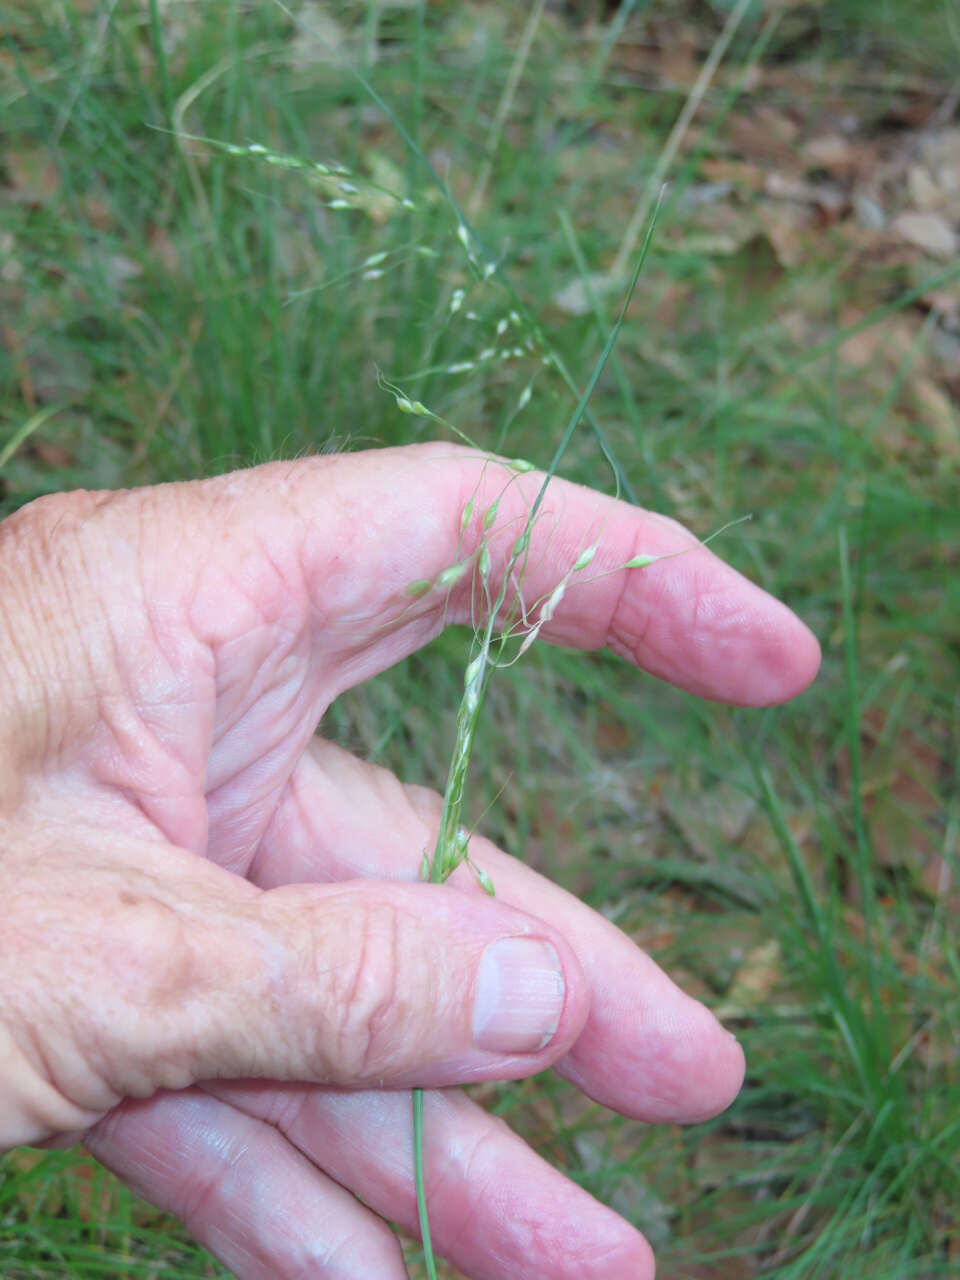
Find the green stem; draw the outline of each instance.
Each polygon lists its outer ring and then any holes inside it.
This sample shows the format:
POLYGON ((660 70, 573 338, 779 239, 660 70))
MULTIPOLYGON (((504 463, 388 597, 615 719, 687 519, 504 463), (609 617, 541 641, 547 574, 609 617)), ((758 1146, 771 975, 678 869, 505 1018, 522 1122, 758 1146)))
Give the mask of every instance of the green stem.
POLYGON ((151 36, 156 57, 163 103, 168 128, 173 128, 173 99, 162 29, 158 0, 149 0, 149 13, 151 36))
POLYGON ((436 1262, 433 1254, 426 1199, 423 1160, 423 1104, 424 1092, 422 1088, 414 1088, 413 1093, 413 1113, 414 1165, 419 1225, 426 1267, 429 1280, 437 1280, 436 1262))
MULTIPOLYGON (((443 883, 466 855, 456 844, 465 795, 467 771, 475 734, 489 679, 497 664, 491 656, 499 613, 505 601, 515 566, 528 555, 529 537, 546 492, 577 427, 584 416, 590 399, 613 348, 624 321, 649 249, 660 205, 659 200, 650 222, 635 271, 618 317, 583 394, 580 398, 530 509, 521 536, 516 540, 501 577, 497 596, 489 605, 484 631, 468 667, 468 677, 458 712, 457 737, 447 779, 437 839, 427 877, 431 883, 443 883), (482 663, 475 680, 469 674, 478 662, 482 663)), ((423 1172, 423 1092, 416 1088, 413 1097, 414 1125, 414 1166, 420 1230, 429 1279, 435 1280, 436 1272, 429 1230, 423 1172)))
POLYGON ((868 959, 873 1015, 875 1019, 883 1015, 874 953, 877 945, 874 877, 871 848, 864 810, 861 746, 861 716, 857 674, 857 638, 846 526, 841 526, 838 532, 847 702, 846 726, 850 773, 851 804, 857 855, 857 867, 864 927, 864 949, 868 959))

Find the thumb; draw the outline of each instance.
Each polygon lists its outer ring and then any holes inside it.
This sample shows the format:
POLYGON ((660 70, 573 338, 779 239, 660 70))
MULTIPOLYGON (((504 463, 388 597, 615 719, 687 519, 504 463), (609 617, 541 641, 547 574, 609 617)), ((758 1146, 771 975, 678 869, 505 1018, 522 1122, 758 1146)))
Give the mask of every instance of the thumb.
POLYGON ((55 894, 44 894, 42 934, 0 983, 0 1047, 11 1068, 0 1079, 0 1147, 40 1141, 88 1127, 123 1097, 139 1097, 213 1078, 262 1078, 366 1087, 442 1086, 477 1080, 516 1078, 542 1070, 570 1050, 587 1016, 587 983, 569 946, 554 929, 500 902, 443 886, 356 881, 327 885, 292 885, 264 891, 180 850, 151 848, 154 875, 114 868, 105 887, 103 866, 89 869, 98 879, 87 884, 74 863, 61 927, 55 894), (9 1004, 2 992, 19 993, 9 1004))
POLYGON ((353 881, 344 884, 287 886, 260 894, 217 941, 205 930, 201 941, 208 984, 213 978, 222 1016, 208 1022, 194 1049, 190 1068, 193 1079, 255 1075, 354 1086, 443 1086, 472 1080, 517 1077, 539 1071, 553 1062, 578 1035, 587 1014, 586 982, 568 945, 550 927, 505 905, 442 886, 353 881))

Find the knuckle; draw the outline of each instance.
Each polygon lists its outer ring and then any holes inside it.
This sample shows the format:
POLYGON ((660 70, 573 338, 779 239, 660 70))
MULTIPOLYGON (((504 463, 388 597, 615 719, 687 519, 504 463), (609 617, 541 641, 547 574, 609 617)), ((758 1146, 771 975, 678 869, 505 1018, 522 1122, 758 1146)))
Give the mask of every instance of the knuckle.
POLYGON ((87 1010, 94 1015, 75 1031, 78 1050, 119 1095, 142 1097, 160 1087, 180 1088, 190 1083, 194 1038, 195 1005, 200 989, 198 956, 177 910, 149 894, 121 889, 104 903, 98 924, 99 970, 91 976, 101 993, 95 1007, 88 1003, 87 1010))
POLYGON ((325 1056, 332 1053, 331 1072, 340 1083, 371 1083, 389 1074, 402 1056, 404 1042, 410 1031, 411 999, 414 978, 410 942, 410 923, 388 904, 366 904, 359 910, 350 912, 345 927, 341 960, 335 963, 330 974, 330 1042, 320 1048, 325 1056))
POLYGON ((119 890, 113 903, 105 906, 102 954, 109 970, 116 974, 123 990, 154 1009, 163 1010, 181 1002, 194 988, 194 952, 187 939, 182 919, 174 908, 156 897, 130 890, 119 890))
MULTIPOLYGON (((189 984, 181 932, 162 904, 139 898, 122 888, 106 887, 93 906, 78 888, 42 893, 43 883, 36 889, 6 895, 11 926, 5 956, 0 955, 0 1056, 14 1064, 7 1087, 20 1085, 35 1132, 84 1129, 124 1096, 145 1096, 169 1078, 179 1083, 182 1018, 170 1016, 189 984), (3 1037, 19 1049, 16 1062, 3 1052, 3 1037)), ((49 870, 59 874, 60 866, 54 859, 49 870)))
POLYGON ((115 496, 109 491, 76 490, 41 496, 26 504, 3 522, 2 529, 7 546, 15 556, 18 550, 30 555, 31 559, 57 560, 63 549, 70 546, 74 535, 85 525, 96 512, 115 496))

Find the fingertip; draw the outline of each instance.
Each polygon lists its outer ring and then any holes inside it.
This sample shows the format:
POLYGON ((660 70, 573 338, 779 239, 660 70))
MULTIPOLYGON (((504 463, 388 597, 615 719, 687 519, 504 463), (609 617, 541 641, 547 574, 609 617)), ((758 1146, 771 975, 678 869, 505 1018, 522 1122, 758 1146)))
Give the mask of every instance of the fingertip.
POLYGON ((665 974, 637 952, 641 968, 624 963, 620 982, 608 982, 602 998, 593 1000, 586 1031, 559 1068, 560 1073, 600 1103, 628 1117, 650 1123, 691 1124, 705 1121, 724 1111, 736 1097, 742 1085, 746 1064, 741 1046, 706 1006, 680 990, 665 974), (645 990, 638 990, 636 982, 645 975, 645 990))
POLYGON ((758 620, 751 663, 744 666, 739 696, 733 696, 729 700, 743 706, 759 708, 780 705, 803 693, 815 679, 821 663, 820 644, 813 632, 789 607, 752 584, 746 583, 749 590, 763 600, 753 609, 758 620))
POLYGON ((629 1237, 625 1236, 622 1248, 617 1256, 611 1260, 608 1269, 603 1273, 607 1276, 622 1276, 631 1280, 655 1280, 656 1270, 656 1259, 652 1248, 643 1235, 625 1223, 630 1233, 629 1237))
POLYGON ((638 1280, 655 1280, 656 1270, 656 1260, 652 1248, 641 1235, 642 1250, 638 1246, 638 1256, 636 1265, 638 1280))
POLYGON ((703 1032, 703 1060, 696 1077, 696 1092, 691 1094, 690 1105, 680 1122, 688 1124, 699 1123, 711 1119, 727 1110, 739 1095, 745 1077, 746 1061, 742 1046, 736 1036, 725 1028, 705 1006, 700 1006, 711 1029, 703 1032))
POLYGON ((579 1280, 608 1280, 609 1276, 628 1280, 655 1280, 656 1262, 653 1249, 642 1234, 623 1219, 616 1219, 616 1240, 612 1242, 599 1241, 595 1256, 589 1258, 582 1256, 576 1259, 576 1271, 569 1274, 576 1274, 579 1280))
POLYGON ((813 682, 819 671, 822 659, 821 647, 818 639, 811 629, 795 615, 791 615, 793 619, 793 634, 791 642, 794 651, 793 664, 793 683, 787 688, 786 699, 792 698, 805 691, 813 682))
POLYGON ((679 1124, 697 1124, 713 1118, 728 1109, 739 1094, 745 1074, 745 1057, 738 1039, 724 1027, 706 1006, 689 996, 684 995, 680 1006, 675 1010, 673 1033, 668 1043, 673 1069, 672 1076, 663 1075, 669 1086, 661 1093, 660 1102, 663 1112, 661 1119, 679 1124), (676 1090, 668 1088, 675 1080, 676 1090))

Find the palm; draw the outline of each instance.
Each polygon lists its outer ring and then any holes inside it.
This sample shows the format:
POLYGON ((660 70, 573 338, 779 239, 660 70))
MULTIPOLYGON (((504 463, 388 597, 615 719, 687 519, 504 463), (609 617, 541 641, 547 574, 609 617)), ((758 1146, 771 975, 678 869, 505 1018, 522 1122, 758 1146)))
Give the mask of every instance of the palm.
MULTIPOLYGON (((83 537, 113 548, 108 571, 90 569, 90 594, 102 606, 90 661, 102 683, 96 709, 70 708, 69 726, 85 783, 114 825, 188 849, 261 886, 355 878, 413 879, 437 818, 436 801, 312 737, 324 709, 337 694, 412 652, 468 606, 453 599, 410 609, 403 588, 444 569, 455 556, 462 507, 479 484, 503 488, 467 451, 447 449, 388 453, 272 468, 204 486, 155 490, 103 507, 83 537), (137 543, 119 549, 116 530, 130 526, 123 502, 145 501, 137 543)), ((180 1214, 196 1234, 248 1277, 294 1275, 319 1261, 312 1242, 323 1237, 332 1251, 324 1275, 404 1275, 395 1243, 369 1209, 414 1227, 408 1094, 339 1092, 313 1085, 217 1082, 208 1088, 121 1105, 86 1136, 91 1149, 148 1197, 180 1214), (283 1218, 284 1205, 305 1215, 298 1230, 283 1218), (255 1200, 269 1212, 246 1212, 255 1200)), ((740 1051, 713 1019, 609 924, 489 845, 478 854, 506 903, 537 903, 537 914, 565 932, 595 988, 590 1017, 561 1071, 601 1103, 648 1120, 696 1120, 727 1104, 743 1073, 740 1051)), ((640 1274, 647 1257, 639 1238, 456 1092, 428 1100, 428 1185, 437 1244, 472 1277, 640 1274)), ((608 644, 654 672, 700 693, 746 703, 781 700, 806 683, 816 666, 816 644, 786 611, 701 550, 640 584, 617 572, 584 588, 552 624, 553 639, 586 647, 608 644)), ((602 526, 607 568, 614 569, 637 551, 669 552, 684 544, 675 527, 568 487, 559 493, 563 525, 534 562, 532 596, 549 587, 602 526)), ((518 486, 507 495, 522 515, 524 498, 518 486)))

